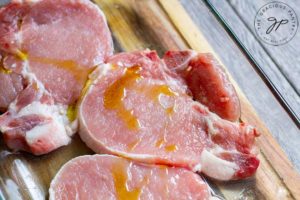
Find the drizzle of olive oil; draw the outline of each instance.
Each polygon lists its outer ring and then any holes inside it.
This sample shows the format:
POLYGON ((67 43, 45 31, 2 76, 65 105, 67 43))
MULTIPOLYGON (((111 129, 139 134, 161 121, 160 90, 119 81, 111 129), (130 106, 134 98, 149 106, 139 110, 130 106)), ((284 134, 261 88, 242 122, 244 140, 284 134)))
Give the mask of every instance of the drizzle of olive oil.
POLYGON ((3 65, 4 59, 5 58, 1 56, 0 59, 1 57, 0 64, 0 73, 7 74, 11 74, 12 72, 13 71, 5 68, 4 67, 4 63, 3 65))
POLYGON ((81 89, 81 94, 79 100, 80 102, 82 99, 85 95, 92 84, 92 80, 90 79, 88 79, 85 83, 85 84, 82 90, 81 89))
POLYGON ((48 58, 36 57, 30 57, 30 60, 36 62, 44 64, 54 65, 56 67, 64 69, 71 72, 76 80, 80 81, 82 78, 86 77, 89 72, 89 70, 82 68, 74 61, 72 60, 61 60, 48 58))
POLYGON ((174 107, 172 107, 174 106, 170 107, 165 110, 168 115, 172 115, 174 111, 174 107))
POLYGON ((125 72, 123 76, 108 87, 104 94, 104 106, 106 109, 113 110, 117 111, 118 116, 123 120, 129 129, 134 130, 138 128, 139 126, 137 118, 133 115, 133 111, 131 110, 127 110, 123 104, 123 100, 126 96, 126 88, 130 87, 136 83, 141 77, 139 73, 141 67, 135 66, 129 68, 125 68, 125 72))
POLYGON ((28 59, 28 54, 25 52, 23 52, 19 50, 17 50, 16 53, 17 56, 20 60, 25 61, 28 59))
POLYGON ((119 66, 115 64, 111 64, 111 70, 116 70, 120 67, 119 66))
POLYGON ((159 101, 159 95, 162 94, 166 95, 167 96, 173 96, 178 95, 170 89, 167 85, 154 85, 156 86, 152 86, 150 91, 151 97, 153 100, 158 101, 159 101))
POLYGON ((4 68, 5 67, 1 64, 3 63, 0 63, 0 73, 7 74, 11 74, 12 72, 12 70, 4 68))
POLYGON ((0 66, 0 73, 7 74, 11 74, 12 72, 12 70, 7 69, 2 66, 0 66))
MULTIPOLYGON (((156 102, 159 103, 159 97, 162 93, 163 94, 167 96, 176 96, 177 94, 177 93, 173 91, 166 85, 154 85, 156 86, 152 86, 151 90, 150 88, 150 93, 149 93, 151 98, 156 102)), ((169 115, 173 114, 174 110, 174 109, 173 105, 172 107, 166 108, 165 110, 168 115, 169 115)))
MULTIPOLYGON (((175 144, 170 144, 172 145, 168 145, 164 147, 165 151, 170 152, 176 151, 178 148, 175 144)), ((164 138, 160 138, 162 139, 157 140, 155 144, 155 147, 160 148, 163 146, 164 146, 164 145, 166 142, 164 138)))
POLYGON ((25 51, 17 50, 16 53, 17 58, 18 58, 23 61, 25 61, 29 59, 34 62, 38 62, 39 63, 53 65, 56 67, 67 70, 72 73, 74 77, 77 81, 82 81, 84 78, 84 82, 89 73, 95 69, 93 68, 89 69, 85 67, 79 66, 75 61, 71 60, 62 60, 49 58, 39 57, 29 56, 25 51))
POLYGON ((70 122, 71 122, 75 120, 77 116, 77 113, 76 104, 71 104, 73 105, 69 105, 67 109, 67 113, 66 114, 70 122))
POLYGON ((117 199, 120 200, 138 200, 139 196, 140 196, 141 190, 140 188, 136 188, 131 191, 129 191, 127 184, 127 174, 125 169, 126 167, 125 163, 121 162, 118 162, 114 164, 112 168, 112 173, 114 181, 115 190, 117 195, 117 199))
POLYGON ((32 85, 33 89, 37 91, 39 90, 39 87, 37 83, 35 81, 32 85))
POLYGON ((160 139, 156 141, 155 146, 159 148, 163 147, 162 146, 165 142, 165 140, 164 139, 160 139))
POLYGON ((80 103, 87 92, 92 83, 92 80, 91 79, 87 79, 83 88, 81 91, 81 93, 77 102, 78 103, 73 104, 68 106, 67 111, 67 116, 70 122, 74 121, 77 117, 78 111, 78 106, 76 106, 80 103))
POLYGON ((129 144, 128 145, 128 150, 131 151, 135 149, 138 144, 139 144, 140 140, 137 140, 129 144))
POLYGON ((177 146, 173 144, 174 145, 169 145, 165 147, 165 150, 169 152, 173 152, 179 149, 178 148, 177 146))

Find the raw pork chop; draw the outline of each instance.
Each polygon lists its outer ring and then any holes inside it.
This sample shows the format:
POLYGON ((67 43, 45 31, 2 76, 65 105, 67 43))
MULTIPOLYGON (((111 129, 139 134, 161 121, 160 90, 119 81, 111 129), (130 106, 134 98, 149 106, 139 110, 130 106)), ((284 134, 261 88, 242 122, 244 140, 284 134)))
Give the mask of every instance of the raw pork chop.
POLYGON ((53 96, 56 102, 67 104, 75 102, 78 98, 83 85, 85 83, 88 72, 96 65, 103 62, 106 57, 112 54, 113 49, 111 36, 104 15, 96 5, 87 0, 44 0, 32 1, 27 0, 23 1, 15 1, 0 9, 0 50, 4 59, 4 68, 21 73, 22 67, 25 61, 28 61, 30 69, 45 86, 45 87, 53 96))
POLYGON ((95 66, 103 62, 113 52, 112 39, 104 15, 97 6, 87 0, 42 0, 32 1, 26 0, 24 1, 14 1, 0 9, 0 51, 3 71, 7 72, 5 79, 0 79, 0 85, 7 85, 11 88, 19 87, 14 93, 5 91, 1 94, 5 107, 19 93, 19 97, 9 106, 8 112, 1 116, 0 128, 9 147, 19 150, 25 150, 37 154, 47 153, 69 142, 71 136, 76 130, 75 123, 70 125, 74 118, 72 114, 67 119, 68 107, 72 108, 80 96, 81 91, 87 79, 88 74, 93 70, 95 66), (33 101, 25 101, 19 109, 14 106, 25 96, 33 101), (44 103, 43 98, 45 94, 52 103, 44 103), (11 84, 14 79, 19 78, 16 82, 17 86, 11 84), (22 86, 28 88, 21 92, 22 86))
POLYGON ((185 200, 189 199, 198 200, 206 200, 210 199, 210 194, 207 186, 198 175, 190 171, 180 168, 173 168, 161 166, 154 166, 137 163, 123 158, 107 155, 88 155, 75 158, 67 163, 61 168, 52 182, 49 190, 50 200, 67 200, 71 199, 90 200, 98 200, 102 199, 117 200, 156 200, 160 199, 167 200, 185 200))
POLYGON ((163 59, 168 67, 179 74, 186 82, 195 100, 196 100, 207 106, 209 110, 217 114, 222 118, 232 121, 237 121, 240 116, 240 105, 238 97, 235 90, 233 86, 230 82, 227 75, 216 59, 214 58, 212 54, 197 54, 196 52, 189 50, 185 51, 170 51, 166 52, 163 59))
POLYGON ((104 152, 110 153, 149 163, 164 164, 183 167, 204 173, 208 176, 221 180, 239 179, 248 177, 254 174, 260 162, 256 157, 255 138, 258 134, 254 128, 243 123, 234 123, 220 118, 198 102, 194 101, 186 92, 187 88, 176 74, 170 71, 154 51, 137 52, 116 54, 108 59, 108 64, 103 65, 91 75, 92 83, 83 98, 79 107, 80 135, 83 140, 90 148, 99 153, 104 152))

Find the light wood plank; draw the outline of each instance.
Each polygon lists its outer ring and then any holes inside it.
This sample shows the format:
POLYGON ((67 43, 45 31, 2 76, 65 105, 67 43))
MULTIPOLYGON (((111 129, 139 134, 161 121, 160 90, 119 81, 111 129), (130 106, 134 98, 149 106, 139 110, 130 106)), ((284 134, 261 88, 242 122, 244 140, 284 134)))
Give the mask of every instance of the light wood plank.
MULTIPOLYGON (((281 71, 287 78, 296 90, 299 96, 300 94, 300 79, 299 81, 300 73, 300 59, 299 61, 300 49, 299 47, 300 41, 299 29, 294 38, 289 42, 283 45, 278 46, 274 46, 261 42, 260 43, 266 51, 272 58, 281 71)), ((262 0, 255 0, 257 1, 247 0, 242 1, 236 0, 228 0, 234 9, 239 15, 252 33, 254 35, 256 35, 254 27, 254 22, 255 16, 259 9, 270 1, 262 0)), ((300 20, 300 1, 296 0, 284 0, 283 2, 287 4, 295 11, 298 16, 298 20, 300 20)))
MULTIPOLYGON (((274 56, 276 57, 275 61, 273 55, 270 55, 265 49, 261 42, 257 40, 256 36, 248 25, 244 23, 244 20, 240 18, 240 17, 232 7, 226 0, 221 4, 216 0, 209 1, 215 6, 218 11, 233 30, 234 32, 243 43, 248 50, 254 57, 255 59, 265 72, 272 81, 278 90, 284 97, 296 114, 300 119, 300 96, 289 82, 289 81, 281 71, 281 67, 277 65, 276 59, 282 59, 286 60, 290 57, 285 57, 281 52, 274 56)), ((251 7, 254 1, 243 1, 243 3, 238 3, 237 5, 241 4, 245 4, 245 6, 241 6, 244 10, 247 5, 251 7)), ((289 65, 290 68, 298 68, 293 65, 289 65)), ((277 48, 279 47, 270 46, 269 44, 268 48, 277 48)), ((293 39, 292 43, 296 42, 297 37, 293 39)), ((289 71, 289 73, 293 73, 294 69, 289 71)), ((253 14, 247 17, 253 18, 253 14)), ((259 3, 259 1, 255 1, 255 4, 259 3)), ((289 51, 293 51, 293 49, 289 49, 289 51)), ((290 64, 289 62, 285 65, 290 64)), ((253 24, 250 25, 253 26, 253 24)))

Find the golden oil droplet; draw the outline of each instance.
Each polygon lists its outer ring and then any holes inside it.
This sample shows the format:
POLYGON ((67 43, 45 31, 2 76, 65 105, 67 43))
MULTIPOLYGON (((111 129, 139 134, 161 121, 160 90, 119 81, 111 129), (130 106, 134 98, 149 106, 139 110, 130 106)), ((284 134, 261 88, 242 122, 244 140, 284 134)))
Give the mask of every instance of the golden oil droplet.
POLYGON ((137 118, 133 115, 132 110, 127 110, 124 105, 123 100, 126 94, 126 88, 131 86, 135 84, 138 79, 142 76, 139 75, 140 67, 136 66, 134 66, 129 68, 125 68, 125 72, 123 76, 112 84, 112 85, 108 87, 104 94, 104 106, 106 109, 113 110, 117 111, 118 116, 123 120, 129 129, 134 130, 138 128, 139 126, 137 118))
POLYGON ((5 68, 0 64, 0 73, 7 74, 11 74, 12 72, 13 71, 5 68))
POLYGON ((18 51, 17 49, 16 54, 20 60, 21 58, 22 61, 26 61, 28 58, 28 54, 25 52, 23 52, 19 50, 18 51))
POLYGON ((157 140, 155 144, 156 147, 161 148, 161 147, 165 142, 163 138, 158 140, 157 140))
POLYGON ((7 74, 11 74, 12 72, 12 70, 4 68, 4 62, 3 64, 4 60, 4 56, 2 56, 0 55, 1 56, 0 59, 1 57, 0 64, 0 73, 7 74))
POLYGON ((135 149, 138 144, 139 144, 140 140, 137 140, 129 144, 128 145, 128 150, 131 151, 135 149))
POLYGON ((172 115, 174 112, 174 107, 173 106, 168 108, 167 107, 166 112, 168 115, 172 115))
POLYGON ((170 89, 167 85, 155 85, 154 87, 153 85, 150 91, 150 94, 153 100, 158 101, 159 101, 159 95, 162 94, 163 94, 167 96, 173 96, 178 95, 170 89))
POLYGON ((117 195, 117 199, 120 200, 138 200, 139 197, 141 192, 141 188, 136 188, 131 191, 128 190, 127 183, 127 179, 126 164, 123 162, 118 162, 114 164, 112 168, 112 173, 114 181, 115 190, 117 195))
POLYGON ((177 146, 173 144, 174 145, 169 145, 165 147, 165 150, 169 152, 173 152, 177 150, 179 148, 177 146))
POLYGON ((74 121, 76 119, 77 115, 77 111, 76 104, 71 104, 73 105, 69 105, 67 109, 67 116, 70 122, 74 121))
MULTIPOLYGON (((162 94, 168 96, 177 96, 178 94, 170 89, 170 87, 166 85, 156 85, 151 87, 149 94, 151 99, 152 98, 155 102, 160 103, 159 100, 159 96, 162 94)), ((166 108, 165 110, 168 115, 172 115, 174 111, 173 105, 172 107, 166 108)))

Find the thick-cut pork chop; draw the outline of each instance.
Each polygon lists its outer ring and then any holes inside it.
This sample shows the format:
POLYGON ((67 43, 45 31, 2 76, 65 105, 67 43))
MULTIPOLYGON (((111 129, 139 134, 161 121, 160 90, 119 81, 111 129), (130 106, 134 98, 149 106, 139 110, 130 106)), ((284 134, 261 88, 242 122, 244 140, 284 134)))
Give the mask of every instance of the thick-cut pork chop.
POLYGON ((167 51, 163 58, 167 66, 172 70, 179 74, 186 82, 192 94, 194 99, 207 106, 209 110, 217 114, 222 118, 232 121, 237 121, 240 116, 240 105, 238 97, 235 90, 233 86, 230 82, 225 72, 216 59, 212 54, 203 54, 205 53, 197 54, 196 52, 189 50, 184 51, 167 51))
POLYGON ((73 107, 80 96, 81 91, 87 79, 88 74, 93 70, 95 66, 103 62, 113 52, 112 39, 104 16, 100 9, 88 0, 39 0, 35 1, 26 0, 22 1, 14 1, 0 9, 0 40, 1 68, 6 77, 0 80, 0 88, 1 96, 0 107, 5 107, 19 94, 15 101, 11 103, 6 113, 0 117, 0 129, 8 146, 14 149, 28 151, 38 155, 47 153, 61 146, 69 143, 71 135, 77 131, 76 122, 72 123, 74 119, 73 107), (16 88, 9 92, 1 87, 6 84, 7 89, 16 88), (49 101, 43 102, 45 95, 49 101), (23 106, 16 107, 21 101, 23 106))
POLYGON ((162 166, 146 165, 134 162, 123 158, 107 155, 88 155, 75 158, 67 163, 61 168, 52 182, 49 190, 50 200, 68 200, 72 199, 89 200, 138 200, 185 200, 189 199, 198 200, 209 200, 211 196, 207 186, 198 175, 190 171, 180 168, 173 168, 162 166))
POLYGON ((91 84, 82 100, 79 108, 80 130, 80 136, 87 145, 96 152, 105 152, 119 155, 144 162, 184 167, 195 171, 202 172, 211 177, 221 180, 239 179, 248 177, 254 174, 259 164, 254 146, 255 138, 258 134, 254 128, 243 123, 234 123, 220 118, 198 102, 194 101, 187 93, 187 88, 177 74, 170 71, 154 51, 142 51, 138 52, 117 54, 109 58, 107 63, 98 68, 91 76, 91 84))
POLYGON ((103 62, 106 57, 112 54, 113 49, 111 36, 104 15, 96 5, 87 0, 42 0, 34 1, 26 0, 24 1, 15 1, 0 9, 0 51, 4 60, 3 64, 5 68, 16 72, 21 73, 24 62, 28 62, 30 71, 44 84, 46 89, 51 93, 56 102, 67 104, 73 103, 78 99, 81 90, 86 80, 87 75, 94 66, 103 62))

